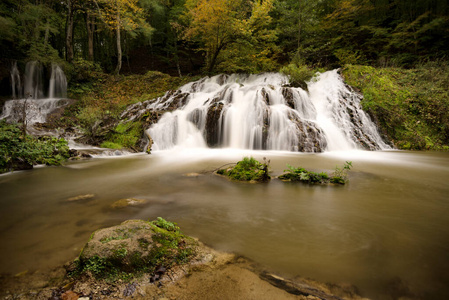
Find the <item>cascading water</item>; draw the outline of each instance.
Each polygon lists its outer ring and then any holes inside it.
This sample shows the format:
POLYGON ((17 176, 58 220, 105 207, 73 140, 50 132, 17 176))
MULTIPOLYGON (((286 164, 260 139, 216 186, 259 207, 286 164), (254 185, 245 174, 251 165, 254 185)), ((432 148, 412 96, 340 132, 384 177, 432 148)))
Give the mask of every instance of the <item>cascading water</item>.
POLYGON ((162 150, 178 147, 225 147, 245 149, 257 149, 314 152, 355 149, 379 150, 391 148, 381 138, 375 125, 360 107, 361 96, 346 86, 338 72, 334 70, 321 74, 314 80, 308 84, 309 93, 300 88, 288 87, 288 77, 274 73, 247 76, 237 75, 221 75, 187 84, 175 92, 171 92, 156 100, 137 104, 129 108, 125 115, 132 111, 142 114, 146 111, 165 111, 169 109, 176 109, 162 115, 159 121, 148 129, 148 133, 154 141, 153 150, 162 150))
POLYGON ((24 79, 25 77, 24 84, 24 97, 27 98, 36 99, 43 98, 43 77, 42 66, 39 62, 35 61, 31 61, 26 64, 24 79))
POLYGON ((65 75, 62 69, 58 65, 54 64, 52 66, 52 72, 49 85, 49 97, 50 99, 59 98, 66 98, 67 96, 67 80, 65 75))
POLYGON ((60 107, 67 105, 70 102, 65 98, 67 93, 67 81, 63 71, 58 65, 52 65, 52 70, 49 87, 49 98, 44 98, 43 87, 43 71, 42 66, 39 62, 33 61, 26 64, 23 83, 23 87, 19 70, 16 63, 13 64, 11 71, 12 96, 14 100, 9 100, 5 102, 0 119, 4 119, 9 122, 24 122, 31 124, 41 122, 45 122, 48 114, 60 107))
POLYGON ((11 70, 11 79, 12 95, 13 99, 20 99, 23 97, 22 92, 22 85, 20 75, 20 73, 17 67, 17 62, 14 62, 14 63, 11 70))

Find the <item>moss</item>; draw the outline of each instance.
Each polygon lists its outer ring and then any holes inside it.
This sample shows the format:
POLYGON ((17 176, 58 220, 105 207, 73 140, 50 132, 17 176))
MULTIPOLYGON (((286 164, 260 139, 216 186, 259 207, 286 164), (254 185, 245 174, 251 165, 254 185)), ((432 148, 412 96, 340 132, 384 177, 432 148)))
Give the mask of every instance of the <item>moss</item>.
POLYGON ((138 149, 138 144, 144 132, 142 122, 128 122, 126 123, 120 123, 106 136, 106 140, 100 145, 105 148, 118 149, 126 148, 133 149, 138 149))
POLYGON ((252 157, 245 157, 234 166, 226 169, 221 169, 217 171, 217 174, 223 175, 233 180, 240 181, 244 181, 265 182, 271 179, 268 173, 268 162, 261 163, 252 157))

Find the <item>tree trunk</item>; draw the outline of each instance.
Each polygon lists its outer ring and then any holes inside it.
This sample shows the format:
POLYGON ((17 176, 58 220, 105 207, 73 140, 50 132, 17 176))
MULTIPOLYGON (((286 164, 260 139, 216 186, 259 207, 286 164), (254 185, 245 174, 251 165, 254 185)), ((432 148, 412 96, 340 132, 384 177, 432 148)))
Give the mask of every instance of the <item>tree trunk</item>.
POLYGON ((73 47, 73 34, 74 22, 73 1, 71 0, 67 0, 67 5, 68 11, 67 18, 67 22, 66 43, 66 59, 69 63, 73 61, 74 54, 73 47))
POLYGON ((95 26, 94 21, 94 16, 92 16, 87 10, 86 15, 86 25, 88 40, 88 57, 89 61, 94 61, 94 30, 95 26))
POLYGON ((222 43, 212 54, 212 56, 209 62, 208 71, 209 74, 213 74, 212 73, 215 67, 217 60, 217 58, 221 50, 224 48, 225 44, 226 43, 222 43))
POLYGON ((121 69, 122 63, 122 53, 121 44, 120 25, 120 15, 118 11, 117 13, 117 26, 116 30, 117 42, 117 66, 115 72, 116 76, 117 74, 118 76, 121 69))

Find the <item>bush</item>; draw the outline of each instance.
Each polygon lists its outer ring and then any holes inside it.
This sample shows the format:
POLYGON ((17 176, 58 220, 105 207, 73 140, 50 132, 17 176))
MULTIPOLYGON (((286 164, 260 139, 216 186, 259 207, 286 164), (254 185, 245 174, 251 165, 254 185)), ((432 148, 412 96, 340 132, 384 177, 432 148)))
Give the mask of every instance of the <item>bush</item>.
POLYGON ((59 139, 52 137, 42 137, 38 139, 28 135, 24 136, 18 125, 11 124, 1 121, 0 124, 0 173, 22 169, 28 169, 37 164, 55 165, 59 165, 65 160, 70 157, 68 143, 63 139, 59 139))
POLYGON ((307 91, 307 84, 306 82, 311 80, 314 76, 316 72, 311 68, 305 64, 302 60, 298 58, 294 58, 292 62, 286 66, 285 66, 280 69, 280 73, 287 75, 290 79, 290 85, 294 87, 300 87, 307 91))

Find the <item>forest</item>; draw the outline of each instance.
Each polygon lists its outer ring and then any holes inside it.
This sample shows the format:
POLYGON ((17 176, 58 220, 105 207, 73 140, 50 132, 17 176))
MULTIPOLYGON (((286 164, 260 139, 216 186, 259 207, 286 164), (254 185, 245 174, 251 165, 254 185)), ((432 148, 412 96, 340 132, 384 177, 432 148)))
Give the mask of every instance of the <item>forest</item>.
POLYGON ((0 41, 2 78, 8 77, 11 61, 22 62, 36 60, 48 65, 52 62, 62 63, 67 71, 86 61, 94 63, 107 73, 143 73, 149 70, 157 70, 172 75, 199 74, 226 72, 255 73, 278 70, 289 63, 306 64, 314 68, 333 68, 349 64, 371 65, 377 67, 398 67, 411 68, 428 61, 445 60, 449 53, 449 3, 443 0, 239 0, 62 0, 4 0, 0 5, 0 41))

